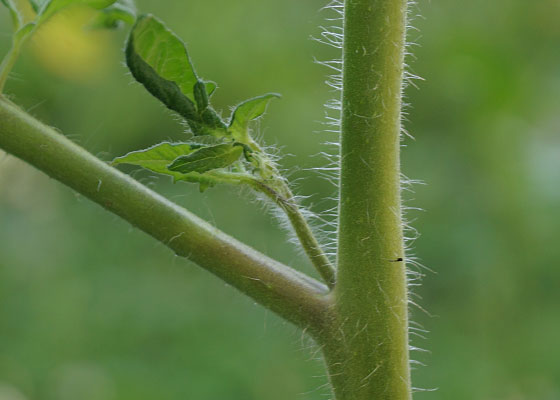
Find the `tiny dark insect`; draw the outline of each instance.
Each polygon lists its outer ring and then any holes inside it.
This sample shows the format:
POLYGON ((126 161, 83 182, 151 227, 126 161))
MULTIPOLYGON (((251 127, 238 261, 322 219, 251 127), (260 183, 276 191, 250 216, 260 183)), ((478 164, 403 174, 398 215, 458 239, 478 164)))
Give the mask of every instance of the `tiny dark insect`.
POLYGON ((400 257, 394 260, 390 260, 390 262, 401 262, 404 260, 402 259, 404 258, 400 257))

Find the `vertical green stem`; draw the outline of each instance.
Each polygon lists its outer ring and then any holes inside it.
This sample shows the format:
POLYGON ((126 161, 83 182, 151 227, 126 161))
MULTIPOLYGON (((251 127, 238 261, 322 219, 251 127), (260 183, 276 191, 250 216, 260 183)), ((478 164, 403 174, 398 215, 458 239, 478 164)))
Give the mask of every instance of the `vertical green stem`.
POLYGON ((324 351, 332 383, 337 400, 407 400, 411 398, 408 346, 407 294, 400 201, 400 167, 399 152, 400 122, 407 0, 345 0, 344 26, 340 212, 337 283, 334 293, 334 319, 331 331, 324 343, 324 351))
POLYGON ((22 46, 32 33, 35 24, 29 24, 15 32, 12 40, 12 44, 10 49, 3 59, 0 65, 0 94, 3 92, 7 79, 19 56, 22 46))
POLYGON ((14 40, 9 51, 5 57, 0 65, 0 93, 2 93, 6 82, 10 72, 14 65, 19 55, 20 47, 14 40))

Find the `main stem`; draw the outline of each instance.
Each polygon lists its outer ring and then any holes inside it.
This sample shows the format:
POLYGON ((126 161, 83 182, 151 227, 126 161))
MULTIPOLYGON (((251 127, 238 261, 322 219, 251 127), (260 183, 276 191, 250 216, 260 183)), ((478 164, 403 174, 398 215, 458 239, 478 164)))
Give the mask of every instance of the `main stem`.
POLYGON ((400 200, 400 163, 399 156, 401 97, 404 56, 407 0, 346 0, 344 25, 340 213, 337 284, 334 293, 334 318, 330 334, 323 344, 330 377, 337 400, 409 400, 411 396, 408 343, 407 291, 400 200))

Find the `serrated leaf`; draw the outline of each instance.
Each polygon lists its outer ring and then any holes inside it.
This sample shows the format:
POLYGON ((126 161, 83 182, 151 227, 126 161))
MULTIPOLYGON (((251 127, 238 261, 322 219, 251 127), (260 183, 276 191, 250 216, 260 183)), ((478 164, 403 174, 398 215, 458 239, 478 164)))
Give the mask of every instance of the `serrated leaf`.
POLYGON ((14 29, 14 32, 18 30, 21 24, 22 18, 21 14, 18 9, 16 3, 12 0, 0 0, 1 3, 5 5, 8 9, 11 17, 14 29))
POLYGON ((136 19, 136 8, 133 0, 117 0, 114 4, 101 10, 101 11, 94 19, 90 25, 93 28, 107 28, 111 29, 116 28, 123 22, 133 25, 136 19))
POLYGON ((238 105, 233 113, 229 128, 235 139, 236 139, 242 142, 246 142, 248 138, 248 126, 249 122, 258 118, 265 113, 269 102, 274 98, 280 98, 280 94, 271 93, 250 99, 238 105))
POLYGON ((58 12, 67 7, 78 5, 88 6, 97 9, 103 9, 112 5, 117 0, 48 0, 40 2, 42 3, 40 5, 38 1, 32 2, 32 6, 37 9, 39 23, 43 22, 58 12))
POLYGON ((242 146, 231 144, 221 144, 213 146, 201 148, 192 153, 178 158, 171 163, 167 168, 171 171, 185 173, 197 172, 202 174, 205 172, 221 168, 225 168, 238 161, 243 151, 242 146))
POLYGON ((145 168, 157 173, 171 175, 176 179, 181 179, 183 174, 168 170, 167 166, 172 162, 179 157, 187 155, 193 152, 201 145, 185 143, 174 143, 164 142, 144 150, 134 151, 113 160, 112 165, 126 164, 135 165, 145 168))

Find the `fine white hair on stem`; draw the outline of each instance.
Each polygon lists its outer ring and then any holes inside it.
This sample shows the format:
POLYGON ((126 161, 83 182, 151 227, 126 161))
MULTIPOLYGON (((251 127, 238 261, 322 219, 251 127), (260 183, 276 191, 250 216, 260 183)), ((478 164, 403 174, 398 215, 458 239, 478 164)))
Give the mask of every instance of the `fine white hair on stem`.
POLYGON ((320 215, 311 215, 313 223, 320 235, 319 239, 329 257, 333 259, 336 257, 338 224, 338 196, 340 172, 340 137, 342 104, 341 100, 342 86, 342 61, 341 56, 343 44, 343 31, 342 22, 344 15, 344 2, 340 0, 332 0, 320 9, 326 23, 319 26, 318 34, 312 35, 311 39, 332 48, 339 52, 339 58, 328 60, 313 59, 315 63, 325 68, 327 72, 325 82, 330 89, 333 96, 324 103, 325 113, 319 133, 323 136, 323 150, 316 155, 324 161, 320 167, 311 168, 315 175, 327 182, 333 190, 333 195, 322 198, 317 205, 323 209, 320 215))
POLYGON ((326 17, 327 22, 328 21, 338 21, 343 19, 344 15, 344 4, 342 0, 332 0, 326 5, 322 8, 321 7, 321 11, 328 10, 326 11, 331 11, 334 16, 330 16, 326 17))
MULTIPOLYGON (((314 204, 310 204, 310 197, 296 195, 293 200, 298 204, 300 211, 308 222, 327 257, 333 261, 335 257, 337 246, 336 238, 338 209, 337 202, 338 198, 339 164, 339 154, 340 117, 341 107, 340 94, 342 87, 342 60, 322 61, 314 61, 329 68, 331 74, 327 76, 327 85, 336 93, 336 97, 328 101, 325 105, 327 113, 324 123, 325 131, 334 136, 325 142, 325 151, 318 153, 326 162, 322 167, 312 169, 317 175, 331 184, 336 194, 322 199, 314 204), (310 209, 323 209, 319 215, 310 209)), ((343 2, 339 0, 333 0, 322 9, 329 13, 326 26, 321 26, 319 35, 314 39, 322 43, 340 50, 342 47, 343 33, 340 21, 343 15, 343 2)), ((298 250, 303 251, 291 224, 284 212, 261 195, 255 197, 278 221, 280 226, 289 233, 289 242, 295 243, 298 250)), ((272 160, 276 165, 278 160, 278 147, 266 147, 265 152, 272 155, 272 160)), ((297 182, 290 180, 290 186, 293 192, 297 192, 297 182)), ((281 171, 284 177, 288 177, 290 173, 286 171, 281 171)))
MULTIPOLYGON (((406 217, 412 211, 423 211, 419 208, 407 205, 414 200, 413 196, 415 192, 413 186, 423 184, 423 182, 407 178, 404 174, 401 174, 401 193, 404 197, 401 206, 401 216, 405 249, 406 276, 408 288, 409 315, 411 306, 430 316, 429 312, 420 306, 417 301, 422 301, 421 297, 415 291, 428 271, 434 273, 435 272, 423 265, 413 252, 413 244, 420 235, 418 231, 410 225, 412 221, 406 217)), ((410 39, 411 33, 417 31, 411 24, 414 19, 418 17, 416 3, 412 0, 408 0, 408 7, 405 42, 403 81, 401 87, 401 133, 400 138, 403 147, 408 139, 415 139, 403 125, 408 122, 408 111, 410 106, 405 100, 405 91, 409 86, 418 89, 416 82, 424 80, 413 72, 408 60, 414 57, 410 49, 418 44, 410 39)), ((408 333, 411 341, 424 340, 429 332, 424 329, 421 325, 409 319, 408 333)), ((411 353, 418 352, 430 352, 416 346, 410 345, 409 349, 411 353)), ((410 363, 412 371, 415 367, 426 365, 421 362, 410 359, 410 363)), ((436 389, 426 389, 412 388, 412 392, 433 391, 436 389)))

